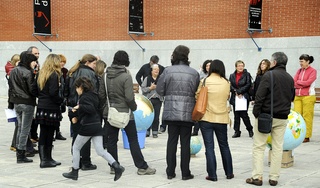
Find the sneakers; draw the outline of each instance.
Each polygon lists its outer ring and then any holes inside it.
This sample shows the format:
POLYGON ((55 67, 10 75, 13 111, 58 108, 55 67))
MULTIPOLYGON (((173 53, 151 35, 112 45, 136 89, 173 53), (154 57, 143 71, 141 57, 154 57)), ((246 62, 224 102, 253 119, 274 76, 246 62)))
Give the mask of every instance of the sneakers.
POLYGON ((156 173, 156 169, 148 167, 147 169, 138 169, 137 174, 140 175, 152 175, 156 173))
POLYGON ((246 181, 246 183, 251 184, 258 186, 261 186, 263 184, 262 179, 254 179, 251 177, 252 178, 247 178, 246 181))

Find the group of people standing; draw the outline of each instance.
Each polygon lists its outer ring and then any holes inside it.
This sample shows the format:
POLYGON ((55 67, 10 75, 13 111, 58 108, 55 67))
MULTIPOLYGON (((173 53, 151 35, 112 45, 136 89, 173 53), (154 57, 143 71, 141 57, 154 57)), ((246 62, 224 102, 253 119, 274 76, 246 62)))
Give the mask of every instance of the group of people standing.
MULTIPOLYGON (((148 97, 154 106, 155 112, 155 118, 146 136, 151 135, 155 138, 168 127, 168 134, 166 160, 167 166, 166 171, 167 179, 175 179, 176 157, 178 141, 180 138, 181 152, 180 167, 183 180, 193 179, 194 175, 190 172, 190 140, 194 124, 191 115, 202 85, 208 86, 208 102, 205 113, 201 120, 197 122, 203 137, 206 153, 207 180, 217 181, 217 168, 213 136, 216 135, 222 158, 223 168, 227 179, 234 178, 232 159, 227 136, 227 126, 230 122, 228 103, 233 105, 235 134, 231 137, 236 138, 241 136, 240 125, 240 118, 244 120, 249 137, 253 137, 253 168, 252 177, 245 181, 250 184, 262 185, 263 159, 263 154, 266 143, 267 134, 260 133, 257 129, 257 119, 252 127, 248 114, 248 108, 250 100, 254 104, 253 113, 256 118, 262 113, 270 113, 271 87, 273 87, 276 96, 283 98, 274 101, 273 114, 273 125, 271 133, 273 144, 269 181, 270 185, 277 185, 280 170, 283 139, 287 119, 293 99, 296 110, 304 116, 308 127, 305 142, 308 142, 312 132, 313 106, 315 101, 314 90, 314 84, 316 77, 316 70, 309 65, 313 62, 313 57, 305 54, 300 57, 301 67, 293 78, 286 72, 287 56, 282 52, 277 52, 272 55, 271 60, 263 59, 259 65, 253 89, 253 94, 248 91, 252 88, 252 78, 245 68, 245 63, 240 60, 235 63, 235 70, 227 80, 224 63, 219 59, 205 61, 203 65, 203 76, 190 66, 189 55, 190 49, 183 45, 179 45, 174 50, 171 57, 171 65, 165 68, 158 64, 159 59, 156 55, 151 57, 150 61, 141 68, 136 77, 143 94, 148 97), (236 110, 237 100, 245 97, 247 105, 246 110, 236 110), (160 110, 163 104, 162 125, 159 132, 160 110), (273 85, 270 85, 270 74, 273 74, 273 85)), ((119 128, 113 126, 107 121, 108 111, 107 96, 109 100, 109 106, 114 107, 120 112, 131 112, 130 120, 124 129, 127 135, 134 164, 138 169, 137 174, 142 175, 152 175, 156 173, 156 169, 150 167, 146 162, 139 146, 136 127, 133 114, 137 107, 134 96, 132 75, 128 69, 130 63, 129 56, 124 50, 116 51, 111 65, 107 67, 105 63, 92 54, 85 54, 69 71, 61 69, 61 63, 63 56, 55 54, 48 55, 39 72, 35 72, 37 65, 37 56, 26 52, 21 53, 19 66, 11 70, 9 81, 9 100, 14 106, 18 119, 17 128, 17 163, 33 162, 25 156, 27 139, 33 119, 40 125, 39 152, 41 161, 40 168, 53 167, 62 164, 52 158, 52 144, 54 132, 59 125, 62 118, 62 107, 66 104, 71 127, 72 139, 72 172, 63 173, 64 177, 77 180, 79 169, 86 170, 94 170, 98 167, 92 163, 90 156, 91 145, 92 141, 98 155, 104 158, 110 166, 110 173, 115 174, 114 181, 118 180, 121 176, 125 169, 120 165, 117 147, 119 128), (38 101, 35 117, 34 113, 37 97, 38 101), (98 61, 102 68, 97 69, 98 61)))

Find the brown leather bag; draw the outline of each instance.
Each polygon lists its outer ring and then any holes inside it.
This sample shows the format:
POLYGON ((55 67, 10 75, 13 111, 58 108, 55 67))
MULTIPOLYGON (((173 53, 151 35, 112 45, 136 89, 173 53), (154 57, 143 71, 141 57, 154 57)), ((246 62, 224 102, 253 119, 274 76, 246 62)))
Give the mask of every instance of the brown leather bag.
POLYGON ((203 82, 202 86, 200 90, 198 98, 194 107, 194 109, 192 113, 192 119, 193 121, 197 121, 201 120, 204 115, 206 111, 207 104, 208 98, 208 89, 205 85, 205 83, 206 77, 203 82))

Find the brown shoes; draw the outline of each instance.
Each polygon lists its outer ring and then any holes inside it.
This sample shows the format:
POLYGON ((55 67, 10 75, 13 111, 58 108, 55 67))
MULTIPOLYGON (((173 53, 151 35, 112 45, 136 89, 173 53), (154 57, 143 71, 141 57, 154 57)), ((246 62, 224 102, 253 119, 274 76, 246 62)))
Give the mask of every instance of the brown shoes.
POLYGON ((271 186, 276 186, 278 183, 278 181, 274 180, 269 180, 270 187, 271 186))
POLYGON ((310 142, 310 139, 309 138, 305 138, 303 142, 304 143, 310 142))
POLYGON ((262 180, 258 179, 248 178, 247 180, 246 178, 246 183, 251 184, 258 186, 262 186, 263 183, 262 180))

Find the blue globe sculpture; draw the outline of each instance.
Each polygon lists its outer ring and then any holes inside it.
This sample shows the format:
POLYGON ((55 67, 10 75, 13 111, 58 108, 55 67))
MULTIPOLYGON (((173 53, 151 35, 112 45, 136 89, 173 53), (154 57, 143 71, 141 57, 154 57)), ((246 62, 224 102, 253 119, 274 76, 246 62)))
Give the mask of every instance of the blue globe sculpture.
POLYGON ((200 140, 197 136, 191 136, 190 143, 190 154, 193 155, 197 154, 201 149, 202 148, 202 144, 200 140))
POLYGON ((148 98, 141 94, 137 93, 135 93, 135 99, 137 106, 137 107, 136 111, 133 112, 137 131, 142 131, 146 130, 151 126, 154 119, 154 109, 152 104, 148 98))
MULTIPOLYGON (((288 116, 288 121, 284 137, 283 150, 292 150, 299 146, 303 141, 306 135, 306 124, 302 116, 298 113, 292 110, 291 110, 289 115, 288 116)), ((272 148, 272 143, 271 141, 272 139, 270 135, 267 140, 267 145, 271 150, 272 148)))

